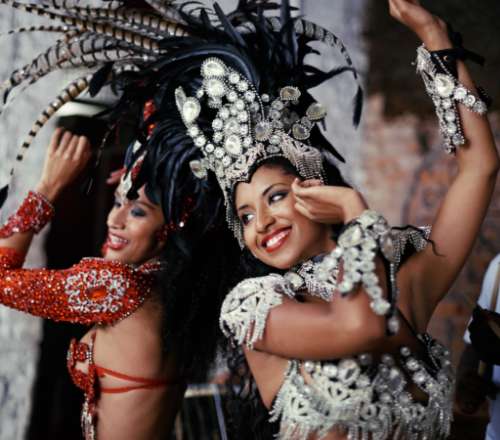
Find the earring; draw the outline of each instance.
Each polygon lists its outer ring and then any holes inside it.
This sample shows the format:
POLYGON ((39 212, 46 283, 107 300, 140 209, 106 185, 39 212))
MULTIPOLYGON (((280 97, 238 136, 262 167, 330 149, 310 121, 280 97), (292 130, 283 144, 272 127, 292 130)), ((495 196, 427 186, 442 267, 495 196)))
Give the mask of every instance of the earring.
POLYGON ((169 225, 163 225, 157 232, 156 230, 155 236, 156 240, 161 241, 166 241, 169 234, 170 229, 169 225))

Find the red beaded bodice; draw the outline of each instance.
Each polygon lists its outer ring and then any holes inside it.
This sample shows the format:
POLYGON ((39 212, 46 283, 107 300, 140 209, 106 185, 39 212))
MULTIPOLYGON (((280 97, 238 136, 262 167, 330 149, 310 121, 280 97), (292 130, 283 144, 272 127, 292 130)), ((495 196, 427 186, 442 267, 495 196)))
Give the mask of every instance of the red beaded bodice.
MULTIPOLYGON (((149 263, 137 268, 114 261, 108 261, 97 258, 87 258, 67 270, 29 269, 22 269, 23 257, 13 249, 0 247, 0 304, 44 318, 83 324, 112 324, 128 316, 138 309, 150 294, 154 283, 154 274, 162 266, 158 263, 149 263)), ((95 440, 96 415, 95 410, 99 390, 98 383, 98 372, 93 360, 93 345, 95 337, 95 332, 89 344, 73 340, 70 345, 67 357, 68 369, 73 381, 85 394, 85 400, 82 410, 82 426, 86 440, 95 440), (88 366, 87 374, 76 368, 77 362, 85 362, 88 366)), ((151 381, 155 384, 162 385, 164 381, 151 381)))

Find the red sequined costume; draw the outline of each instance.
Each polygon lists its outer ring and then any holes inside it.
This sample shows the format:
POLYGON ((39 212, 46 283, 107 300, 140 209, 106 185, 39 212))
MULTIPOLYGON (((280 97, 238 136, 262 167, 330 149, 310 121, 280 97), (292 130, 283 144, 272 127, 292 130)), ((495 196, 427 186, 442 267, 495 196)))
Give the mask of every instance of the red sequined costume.
MULTIPOLYGON (((43 318, 82 324, 112 324, 128 316, 138 309, 151 292, 154 284, 154 273, 160 268, 159 263, 150 263, 137 268, 114 261, 108 261, 98 258, 85 258, 79 263, 66 270, 22 269, 24 257, 12 248, 0 247, 0 304, 43 318)), ((85 400, 82 412, 82 426, 86 440, 96 439, 95 426, 96 422, 95 407, 99 393, 108 392, 124 392, 140 388, 152 388, 166 385, 167 381, 129 377, 95 365, 93 361, 93 350, 94 332, 91 345, 72 340, 67 359, 69 372, 75 384, 85 392, 85 400), (99 388, 97 378, 108 375, 138 383, 137 386, 107 389, 99 388), (84 373, 74 367, 78 361, 88 361, 88 372, 84 373)), ((30 192, 19 209, 0 230, 0 238, 6 238, 18 232, 40 231, 53 215, 53 207, 38 193, 30 192)))

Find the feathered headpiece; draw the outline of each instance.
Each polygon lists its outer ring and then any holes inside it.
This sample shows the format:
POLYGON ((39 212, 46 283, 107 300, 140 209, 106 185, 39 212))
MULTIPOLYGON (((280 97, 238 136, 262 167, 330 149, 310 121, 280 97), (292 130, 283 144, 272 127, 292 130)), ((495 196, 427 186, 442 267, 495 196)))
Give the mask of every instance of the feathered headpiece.
MULTIPOLYGON (((143 159, 144 163, 131 188, 132 192, 145 183, 150 189, 161 182, 168 187, 161 201, 166 218, 173 219, 180 215, 180 197, 188 191, 197 200, 220 205, 220 199, 210 188, 212 178, 207 171, 214 171, 225 196, 229 222, 238 236, 239 227, 231 206, 231 192, 235 182, 248 179, 253 166, 269 157, 280 156, 287 158, 304 178, 322 177, 322 156, 343 158, 327 141, 315 124, 326 116, 325 107, 314 101, 308 90, 341 73, 350 72, 357 82, 358 77, 345 47, 333 33, 302 18, 292 18, 289 2, 285 0, 278 4, 265 0, 240 0, 234 12, 225 15, 216 2, 211 8, 193 0, 177 4, 155 0, 147 0, 148 9, 119 5, 95 9, 75 6, 50 4, 23 6, 25 10, 60 21, 65 25, 64 37, 48 50, 59 58, 46 69, 41 71, 35 61, 30 81, 53 69, 72 64, 94 68, 93 76, 82 80, 79 91, 88 88, 93 95, 108 83, 121 92, 121 97, 108 117, 117 122, 131 107, 142 108, 147 100, 152 99, 156 110, 143 124, 143 134, 138 136, 141 146, 132 153, 134 157, 143 159), (316 41, 337 48, 345 58, 346 65, 324 72, 305 62, 306 55, 319 53, 309 44, 316 41), (151 136, 147 136, 146 127, 153 123, 157 125, 151 136), (72 55, 75 47, 79 49, 77 58, 72 55)), ((358 82, 353 121, 357 126, 361 114, 362 92, 358 82)), ((6 86, 6 92, 27 79, 25 67, 22 74, 14 73, 6 86)), ((0 0, 19 9, 20 4, 7 0, 0 0)), ((77 92, 63 95, 69 101, 77 92)))

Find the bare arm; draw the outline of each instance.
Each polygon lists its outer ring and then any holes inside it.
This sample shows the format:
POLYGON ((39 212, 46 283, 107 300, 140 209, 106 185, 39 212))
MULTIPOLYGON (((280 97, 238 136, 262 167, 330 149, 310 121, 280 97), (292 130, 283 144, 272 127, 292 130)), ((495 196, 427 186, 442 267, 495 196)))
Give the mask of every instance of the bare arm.
MULTIPOLYGON (((425 330, 435 308, 458 275, 472 248, 489 205, 494 187, 499 166, 499 160, 489 123, 486 117, 470 112, 459 103, 459 110, 464 133, 468 143, 457 151, 458 172, 439 208, 434 221, 431 238, 435 244, 437 255, 429 245, 423 252, 414 255, 402 268, 400 277, 408 279, 412 294, 412 302, 419 330, 425 330)), ((422 8, 417 0, 390 0, 391 14, 418 35, 428 50, 439 50, 452 47, 448 37, 445 24, 422 8)), ((459 81, 472 91, 477 91, 464 63, 458 62, 459 81)))
MULTIPOLYGON (((34 190, 39 193, 51 202, 54 202, 63 188, 73 180, 80 173, 87 163, 90 157, 90 146, 87 138, 74 135, 67 131, 65 132, 61 129, 56 129, 52 137, 48 147, 41 179, 34 190)), ((9 248, 14 250, 19 254, 24 256, 27 252, 33 238, 34 232, 30 230, 25 232, 18 232, 4 238, 0 238, 0 247, 9 248)))

